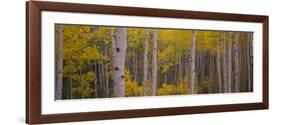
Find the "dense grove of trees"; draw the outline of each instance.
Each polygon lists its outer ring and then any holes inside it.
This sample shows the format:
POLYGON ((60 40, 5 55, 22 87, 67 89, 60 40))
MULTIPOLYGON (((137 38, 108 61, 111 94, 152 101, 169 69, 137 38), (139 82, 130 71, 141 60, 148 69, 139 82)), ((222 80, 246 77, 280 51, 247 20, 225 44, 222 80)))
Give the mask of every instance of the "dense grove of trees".
POLYGON ((253 33, 249 32, 206 31, 198 30, 159 29, 93 26, 71 25, 62 25, 56 24, 56 84, 55 99, 62 99, 99 98, 117 97, 173 95, 192 94, 224 93, 239 92, 249 92, 253 91, 253 74, 252 70, 253 64, 252 40, 253 33))

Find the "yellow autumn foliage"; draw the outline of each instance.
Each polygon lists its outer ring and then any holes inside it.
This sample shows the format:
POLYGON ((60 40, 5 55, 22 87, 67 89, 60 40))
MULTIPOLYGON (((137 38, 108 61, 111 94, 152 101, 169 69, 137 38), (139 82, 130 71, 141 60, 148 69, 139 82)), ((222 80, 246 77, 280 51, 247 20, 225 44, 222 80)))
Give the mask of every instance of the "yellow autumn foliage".
POLYGON ((132 77, 129 70, 125 70, 125 96, 139 96, 143 95, 143 87, 139 86, 138 86, 136 82, 132 80, 132 77))
POLYGON ((187 80, 183 79, 182 82, 176 85, 168 84, 166 83, 162 84, 162 85, 157 91, 157 95, 182 95, 190 93, 190 90, 188 86, 187 87, 187 83, 188 85, 187 80))

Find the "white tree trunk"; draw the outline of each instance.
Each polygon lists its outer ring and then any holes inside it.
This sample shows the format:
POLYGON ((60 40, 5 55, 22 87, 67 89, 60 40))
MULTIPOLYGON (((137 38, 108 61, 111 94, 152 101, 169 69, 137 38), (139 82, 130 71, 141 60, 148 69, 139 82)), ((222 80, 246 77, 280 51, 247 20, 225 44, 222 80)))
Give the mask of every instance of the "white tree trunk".
POLYGON ((221 60, 220 54, 221 52, 220 51, 221 49, 220 48, 219 33, 217 33, 217 56, 216 60, 217 70, 218 79, 219 89, 219 93, 223 92, 222 91, 222 84, 221 75, 221 71, 220 58, 221 60))
POLYGON ((223 32, 223 91, 224 93, 227 92, 227 63, 226 65, 227 57, 226 42, 225 41, 225 32, 223 32))
POLYGON ((104 48, 105 50, 105 55, 104 53, 105 59, 105 70, 104 68, 105 72, 105 84, 106 88, 105 86, 106 97, 109 97, 109 82, 108 67, 108 63, 107 65, 108 57, 108 52, 106 47, 104 48))
POLYGON ((125 61, 127 45, 127 29, 125 28, 117 28, 116 37, 116 58, 114 63, 116 64, 115 70, 117 81, 116 81, 118 85, 118 97, 124 97, 125 93, 125 61))
POLYGON ((179 63, 178 65, 179 75, 178 79, 179 85, 182 81, 182 58, 183 57, 179 56, 179 63))
POLYGON ((229 32, 229 36, 228 51, 228 92, 231 92, 232 86, 232 34, 233 33, 229 32))
POLYGON ((156 91, 157 79, 157 31, 155 28, 153 36, 153 46, 152 61, 152 86, 151 95, 154 96, 156 95, 156 91))
POLYGON ((62 55, 63 49, 63 25, 58 25, 58 52, 57 50, 58 54, 57 67, 57 80, 56 84, 57 82, 56 86, 57 84, 56 89, 56 99, 62 99, 62 95, 63 79, 63 59, 62 55))
POLYGON ((147 78, 147 74, 148 66, 147 68, 148 56, 148 49, 149 35, 149 30, 144 31, 146 32, 145 37, 144 53, 144 69, 143 74, 144 72, 143 77, 143 95, 146 96, 146 90, 147 92, 146 88, 147 78))
POLYGON ((119 95, 117 93, 118 89, 117 79, 116 76, 117 76, 115 72, 116 63, 113 62, 116 62, 116 42, 115 38, 114 29, 112 28, 110 28, 111 45, 112 55, 112 72, 113 70, 112 77, 114 85, 114 95, 115 97, 119 95))
POLYGON ((115 37, 113 29, 111 29, 110 33, 112 41, 112 47, 113 69, 113 74, 114 88, 114 92, 115 96, 120 97, 124 97, 125 95, 125 75, 124 77, 125 71, 125 61, 127 45, 127 28, 117 28, 115 37))
POLYGON ((239 92, 240 85, 239 81, 240 83, 239 75, 239 71, 240 73, 239 68, 239 59, 238 57, 239 53, 238 49, 239 51, 239 45, 238 47, 239 43, 238 44, 239 40, 239 35, 238 37, 239 33, 237 31, 236 33, 236 41, 234 47, 234 52, 235 66, 234 72, 235 74, 234 73, 235 83, 235 92, 239 92))
POLYGON ((191 63, 191 81, 190 79, 191 85, 191 94, 195 94, 195 83, 196 85, 195 80, 195 73, 196 75, 195 70, 195 60, 196 52, 195 54, 196 50, 195 52, 196 46, 196 31, 192 30, 192 44, 191 57, 191 61, 190 59, 191 63))

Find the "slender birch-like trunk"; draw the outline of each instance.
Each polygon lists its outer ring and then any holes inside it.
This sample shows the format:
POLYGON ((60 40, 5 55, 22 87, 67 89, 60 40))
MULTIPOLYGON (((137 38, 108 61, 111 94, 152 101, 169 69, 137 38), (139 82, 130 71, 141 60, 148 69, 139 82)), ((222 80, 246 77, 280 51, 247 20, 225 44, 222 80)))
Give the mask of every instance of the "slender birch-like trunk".
POLYGON ((224 93, 227 92, 227 63, 226 65, 227 57, 226 45, 225 36, 225 32, 223 32, 223 91, 224 93))
POLYGON ((58 52, 57 68, 57 75, 56 90, 55 99, 62 99, 62 95, 63 83, 63 59, 62 55, 63 49, 63 25, 58 25, 58 49, 57 54, 58 52))
MULTIPOLYGON (((189 61, 190 63, 189 59, 190 60, 189 52, 188 52, 185 57, 186 59, 186 65, 185 63, 186 67, 185 70, 186 68, 185 72, 186 76, 185 76, 188 81, 190 76, 190 74, 189 76, 190 70, 189 69, 190 65, 189 61)), ((188 83, 186 86, 189 87, 188 83)))
POLYGON ((216 40, 217 44, 217 56, 216 60, 217 70, 218 82, 219 86, 218 84, 219 90, 218 92, 221 93, 222 91, 222 82, 221 75, 221 71, 220 58, 221 60, 220 54, 221 52, 220 51, 221 49, 220 48, 219 33, 217 33, 217 42, 216 40))
POLYGON ((136 72, 137 72, 135 67, 136 67, 135 63, 136 65, 135 60, 136 62, 135 55, 135 48, 132 48, 132 73, 134 81, 138 81, 136 79, 136 72))
POLYGON ((234 53, 235 65, 234 63, 235 67, 234 71, 235 75, 234 73, 235 85, 235 92, 239 92, 239 85, 240 87, 239 83, 240 85, 239 81, 240 83, 239 72, 240 74, 239 67, 240 69, 239 64, 239 56, 238 58, 239 52, 238 50, 239 48, 238 44, 239 45, 238 41, 239 43, 239 35, 238 37, 239 33, 237 31, 236 33, 236 41, 234 47, 234 53))
POLYGON ((139 78, 138 77, 140 74, 138 68, 138 57, 136 53, 135 60, 134 66, 135 64, 134 68, 135 66, 135 79, 136 83, 139 83, 139 78))
POLYGON ((157 79, 157 31, 158 30, 154 29, 153 40, 153 46, 152 61, 152 86, 151 95, 154 96, 156 95, 156 91, 157 79))
POLYGON ((178 79, 179 83, 179 85, 182 81, 182 57, 180 55, 179 60, 179 64, 178 69, 179 67, 178 71, 179 69, 179 77, 178 75, 179 81, 178 79))
POLYGON ((195 73, 196 75, 195 70, 195 60, 196 56, 195 58, 196 54, 195 52, 196 42, 196 31, 192 30, 192 46, 191 57, 191 61, 190 59, 191 63, 191 81, 190 79, 191 85, 191 94, 195 94, 195 83, 196 85, 195 80, 195 73))
POLYGON ((97 69, 98 73, 99 87, 101 90, 103 88, 102 79, 102 69, 101 71, 102 67, 101 69, 101 63, 99 62, 97 63, 98 71, 97 69))
POLYGON ((118 92, 118 88, 117 77, 115 71, 116 63, 113 62, 116 62, 116 43, 114 29, 112 28, 110 28, 110 34, 111 42, 112 58, 112 71, 113 71, 112 75, 112 79, 114 84, 114 90, 113 92, 115 93, 113 93, 115 97, 118 95, 117 90, 118 92))
POLYGON ((232 88, 232 32, 229 32, 229 36, 228 51, 228 92, 231 92, 232 88))
POLYGON ((214 68, 213 61, 213 56, 209 54, 208 53, 209 61, 209 68, 208 66, 209 70, 209 87, 210 85, 208 92, 209 93, 213 93, 213 66, 214 68))
POLYGON ((108 52, 106 47, 105 50, 105 55, 104 53, 105 59, 105 87, 106 97, 109 97, 109 81, 108 66, 107 62, 108 58, 108 52))
POLYGON ((147 65, 148 61, 148 49, 149 35, 149 30, 144 31, 146 32, 145 36, 144 51, 144 64, 143 68, 144 66, 143 77, 143 95, 146 96, 146 90, 147 92, 146 87, 147 79, 147 75, 148 65, 147 67, 148 63, 147 65))

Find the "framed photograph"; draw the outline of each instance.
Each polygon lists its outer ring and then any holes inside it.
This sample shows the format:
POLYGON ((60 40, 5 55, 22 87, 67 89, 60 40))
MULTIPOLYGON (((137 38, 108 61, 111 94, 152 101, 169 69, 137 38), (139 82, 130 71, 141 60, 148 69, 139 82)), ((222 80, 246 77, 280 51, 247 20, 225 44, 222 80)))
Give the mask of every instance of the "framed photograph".
POLYGON ((247 110, 268 109, 268 16, 190 11, 129 7, 49 2, 29 1, 26 5, 26 85, 26 122, 31 124, 78 121, 110 119, 159 116, 247 110))

